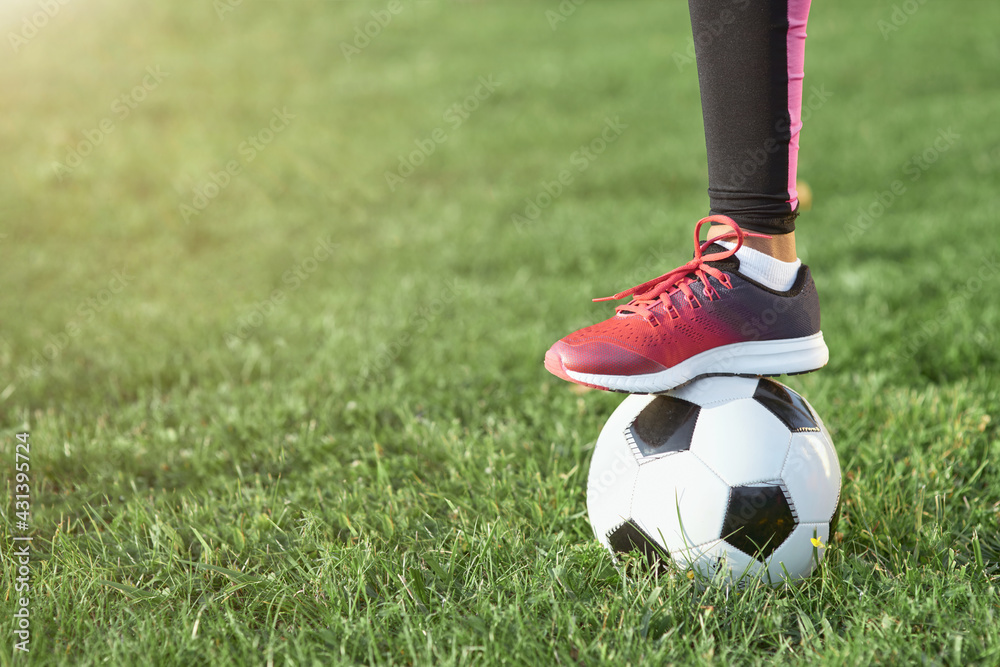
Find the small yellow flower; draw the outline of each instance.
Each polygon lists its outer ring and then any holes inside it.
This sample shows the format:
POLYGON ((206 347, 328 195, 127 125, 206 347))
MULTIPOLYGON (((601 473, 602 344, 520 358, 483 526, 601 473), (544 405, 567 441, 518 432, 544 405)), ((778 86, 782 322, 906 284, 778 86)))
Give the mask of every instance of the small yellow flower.
POLYGON ((826 545, 824 545, 821 539, 816 537, 811 538, 811 540, 813 546, 820 549, 825 548, 826 545))
POLYGON ((686 574, 687 578, 689 579, 693 579, 695 575, 694 576, 694 572, 689 570, 686 574))

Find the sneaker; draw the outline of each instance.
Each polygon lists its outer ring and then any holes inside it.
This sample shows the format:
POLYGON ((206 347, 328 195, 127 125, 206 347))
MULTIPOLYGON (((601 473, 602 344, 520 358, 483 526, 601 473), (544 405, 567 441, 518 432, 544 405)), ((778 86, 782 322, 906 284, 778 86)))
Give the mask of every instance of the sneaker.
POLYGON ((570 334, 553 345, 545 355, 545 368, 560 378, 593 388, 630 393, 663 393, 706 375, 772 376, 805 373, 825 366, 830 355, 820 330, 820 310, 817 292, 808 267, 802 264, 792 287, 780 293, 742 275, 736 254, 746 236, 764 236, 744 231, 727 216, 713 215, 700 220, 695 227, 695 257, 686 264, 650 281, 599 301, 632 297, 628 304, 617 306, 615 317, 570 334), (701 226, 716 221, 732 229, 712 241, 699 242, 701 226), (716 240, 735 242, 731 249, 718 244, 716 240))

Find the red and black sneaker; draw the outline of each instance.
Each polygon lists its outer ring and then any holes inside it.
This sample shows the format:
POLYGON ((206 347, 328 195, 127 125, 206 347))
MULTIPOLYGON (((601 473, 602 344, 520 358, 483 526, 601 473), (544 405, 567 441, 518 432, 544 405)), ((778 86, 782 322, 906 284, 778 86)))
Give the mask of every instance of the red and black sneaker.
POLYGON ((773 290, 740 274, 737 254, 747 233, 728 217, 717 215, 701 219, 694 228, 695 252, 692 261, 657 278, 610 297, 596 301, 633 297, 629 304, 617 306, 615 317, 575 332, 555 343, 545 355, 545 368, 562 379, 595 388, 630 393, 663 393, 703 376, 720 375, 772 376, 816 371, 828 362, 829 352, 820 329, 820 308, 816 289, 807 266, 802 265, 792 287, 784 292, 773 290), (711 241, 700 242, 700 228, 707 222, 719 222, 732 230, 711 241), (736 243, 730 250, 716 243, 716 239, 736 243))

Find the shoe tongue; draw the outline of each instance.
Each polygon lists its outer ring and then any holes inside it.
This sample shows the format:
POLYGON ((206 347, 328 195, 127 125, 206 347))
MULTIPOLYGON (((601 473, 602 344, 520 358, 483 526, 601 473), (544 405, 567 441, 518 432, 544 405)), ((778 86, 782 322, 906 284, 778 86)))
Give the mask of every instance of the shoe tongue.
MULTIPOLYGON (((725 259, 707 262, 708 266, 729 272, 734 272, 738 271, 740 264, 739 259, 734 255, 725 259)), ((703 255, 728 252, 728 248, 716 243, 712 243, 703 251, 703 255)))

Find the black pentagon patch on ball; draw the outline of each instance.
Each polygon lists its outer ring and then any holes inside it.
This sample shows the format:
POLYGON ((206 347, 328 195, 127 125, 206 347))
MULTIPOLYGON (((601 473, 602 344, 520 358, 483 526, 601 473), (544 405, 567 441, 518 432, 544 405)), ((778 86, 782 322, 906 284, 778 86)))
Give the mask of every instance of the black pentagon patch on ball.
POLYGON ((753 397, 786 425, 793 432, 820 432, 819 425, 809 407, 801 396, 780 384, 767 378, 760 378, 753 397))
POLYGON ((745 553, 761 561, 766 560, 787 538, 795 528, 797 521, 794 511, 783 488, 777 483, 732 487, 723 525, 722 535, 725 541, 745 553))
POLYGON ((642 553, 650 567, 660 567, 669 557, 663 548, 656 543, 654 539, 637 524, 631 518, 607 534, 608 542, 614 552, 619 553, 629 553, 635 551, 642 553))
POLYGON ((645 457, 686 450, 690 449, 691 442, 700 409, 699 405, 671 396, 656 396, 637 416, 626 430, 625 436, 639 451, 645 457))

